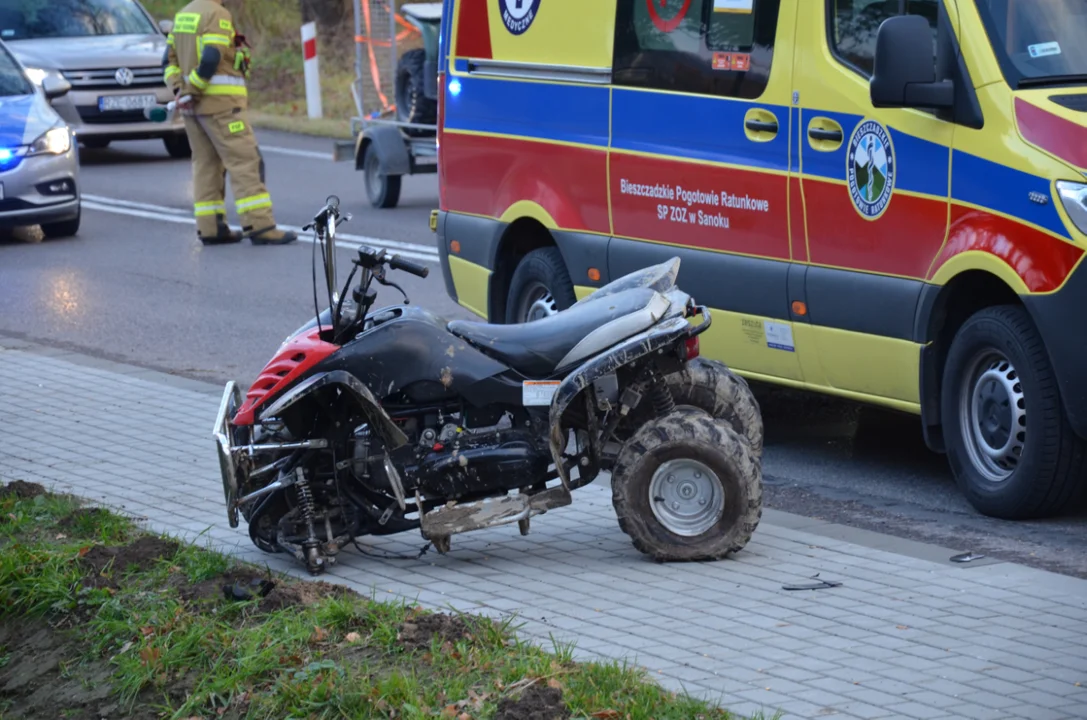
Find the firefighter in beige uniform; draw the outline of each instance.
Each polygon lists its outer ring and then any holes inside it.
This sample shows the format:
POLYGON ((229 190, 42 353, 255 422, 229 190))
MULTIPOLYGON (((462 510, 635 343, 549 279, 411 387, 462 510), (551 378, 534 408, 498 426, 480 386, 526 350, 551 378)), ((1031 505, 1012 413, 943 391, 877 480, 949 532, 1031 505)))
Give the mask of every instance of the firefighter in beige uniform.
POLYGON ((225 221, 225 174, 229 172, 237 212, 241 219, 244 233, 255 244, 286 244, 298 239, 295 233, 278 229, 272 211, 272 201, 264 182, 263 163, 254 134, 247 121, 247 99, 248 51, 237 46, 237 37, 230 14, 219 0, 194 0, 176 14, 166 53, 164 78, 177 98, 177 107, 182 113, 193 156, 194 208, 199 238, 206 244, 239 242, 243 236, 229 228, 225 221))

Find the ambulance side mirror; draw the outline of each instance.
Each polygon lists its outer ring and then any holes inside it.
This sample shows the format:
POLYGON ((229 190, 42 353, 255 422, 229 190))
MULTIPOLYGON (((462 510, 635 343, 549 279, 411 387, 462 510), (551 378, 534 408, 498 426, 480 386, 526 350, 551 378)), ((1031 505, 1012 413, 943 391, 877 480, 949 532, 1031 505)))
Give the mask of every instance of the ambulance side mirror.
POLYGON ((870 83, 870 95, 873 106, 879 108, 924 108, 935 109, 950 108, 954 105, 955 87, 951 80, 936 82, 936 61, 932 30, 926 18, 915 15, 903 15, 887 19, 880 26, 877 35, 873 73, 870 83))
POLYGON ((42 80, 42 91, 48 100, 54 100, 64 96, 71 90, 72 86, 66 79, 49 74, 42 80))

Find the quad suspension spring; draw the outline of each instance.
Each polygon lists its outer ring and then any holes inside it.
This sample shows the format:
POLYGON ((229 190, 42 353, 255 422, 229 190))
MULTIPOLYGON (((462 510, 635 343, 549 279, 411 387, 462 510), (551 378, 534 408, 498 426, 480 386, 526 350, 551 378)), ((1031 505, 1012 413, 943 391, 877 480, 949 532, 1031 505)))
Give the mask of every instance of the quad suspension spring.
POLYGON ((663 378, 658 373, 654 372, 649 376, 649 383, 651 398, 655 413, 658 417, 662 417, 672 412, 676 407, 674 399, 663 378))
POLYGON ((300 511, 304 520, 311 524, 315 511, 312 493, 309 487, 308 481, 302 474, 295 485, 300 511))

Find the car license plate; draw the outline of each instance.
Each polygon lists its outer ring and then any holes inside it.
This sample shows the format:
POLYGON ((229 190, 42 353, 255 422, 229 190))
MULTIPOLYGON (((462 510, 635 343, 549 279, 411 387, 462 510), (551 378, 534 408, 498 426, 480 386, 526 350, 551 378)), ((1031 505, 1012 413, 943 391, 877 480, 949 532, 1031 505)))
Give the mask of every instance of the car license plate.
POLYGON ((103 112, 118 111, 125 111, 142 110, 157 104, 157 97, 153 94, 143 94, 139 95, 118 95, 104 96, 99 98, 99 110, 103 112))

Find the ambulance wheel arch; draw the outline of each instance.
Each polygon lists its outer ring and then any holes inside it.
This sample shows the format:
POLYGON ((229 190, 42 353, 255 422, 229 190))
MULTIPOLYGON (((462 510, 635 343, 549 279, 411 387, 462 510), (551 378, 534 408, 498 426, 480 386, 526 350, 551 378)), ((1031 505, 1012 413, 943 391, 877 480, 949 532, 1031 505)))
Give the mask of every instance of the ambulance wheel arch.
POLYGON ((502 235, 495 255, 494 272, 491 279, 489 316, 492 322, 505 323, 525 322, 530 309, 536 305, 534 312, 539 317, 540 312, 546 310, 548 314, 564 309, 576 302, 573 285, 565 260, 551 232, 538 219, 523 217, 512 222, 502 235))
POLYGON ((926 441, 932 449, 946 453, 958 486, 972 505, 984 514, 1010 520, 1046 517, 1063 510, 1082 489, 1087 463, 1087 443, 1077 435, 1068 420, 1055 370, 1039 329, 1019 295, 995 274, 973 269, 956 276, 944 286, 923 297, 919 323, 924 323, 922 337, 930 343, 922 350, 921 374, 922 412, 926 441))

